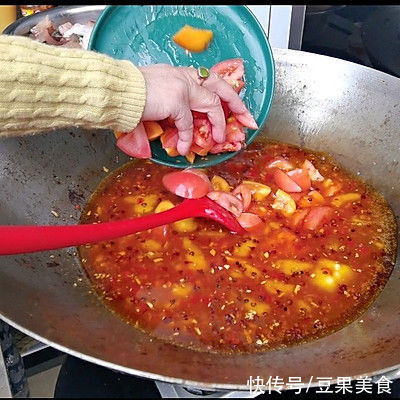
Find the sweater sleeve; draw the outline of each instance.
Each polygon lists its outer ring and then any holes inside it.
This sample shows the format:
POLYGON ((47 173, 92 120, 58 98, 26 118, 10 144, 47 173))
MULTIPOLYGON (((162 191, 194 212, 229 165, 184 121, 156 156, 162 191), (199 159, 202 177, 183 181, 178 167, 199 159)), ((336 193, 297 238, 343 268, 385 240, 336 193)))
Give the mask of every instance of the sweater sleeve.
POLYGON ((146 95, 145 80, 140 71, 129 61, 115 59, 98 53, 77 49, 64 48, 43 44, 23 37, 0 35, 0 136, 20 135, 50 130, 70 126, 78 126, 86 128, 110 129, 125 132, 130 131, 139 123, 145 103, 146 95))

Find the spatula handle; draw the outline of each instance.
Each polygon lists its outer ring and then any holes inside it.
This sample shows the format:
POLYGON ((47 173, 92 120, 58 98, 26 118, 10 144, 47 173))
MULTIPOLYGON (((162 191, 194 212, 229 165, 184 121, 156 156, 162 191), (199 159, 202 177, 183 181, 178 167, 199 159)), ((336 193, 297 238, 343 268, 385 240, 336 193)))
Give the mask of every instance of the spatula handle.
POLYGON ((57 249, 66 247, 82 245, 95 242, 113 239, 130 234, 143 231, 174 222, 182 219, 199 215, 198 209, 192 202, 195 200, 188 200, 171 209, 157 214, 146 215, 142 217, 96 224, 67 225, 53 226, 0 226, 0 255, 7 255, 33 252, 57 249))

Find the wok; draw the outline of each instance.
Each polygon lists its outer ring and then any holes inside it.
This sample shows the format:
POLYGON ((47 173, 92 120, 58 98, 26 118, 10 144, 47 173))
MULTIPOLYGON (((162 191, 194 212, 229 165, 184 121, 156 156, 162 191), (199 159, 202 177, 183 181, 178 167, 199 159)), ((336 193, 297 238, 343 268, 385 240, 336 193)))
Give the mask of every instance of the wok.
MULTIPOLYGON (((398 261, 384 290, 368 310, 356 321, 334 334, 304 345, 258 354, 226 355, 195 352, 156 340, 126 324, 109 311, 94 294, 81 268, 74 247, 66 250, 0 258, 0 316, 7 322, 29 335, 58 349, 86 360, 127 373, 164 381, 203 388, 244 390, 249 376, 279 376, 286 382, 290 376, 302 377, 303 381, 323 375, 332 377, 386 374, 400 367, 400 266, 398 261)), ((384 194, 398 218, 400 214, 400 133, 400 80, 384 73, 338 59, 296 51, 275 49, 276 74, 276 92, 271 113, 261 135, 330 153, 345 167, 356 173, 384 194)), ((69 129, 41 135, 0 140, 0 224, 32 224, 77 223, 80 212, 75 206, 82 206, 104 176, 103 166, 113 170, 128 160, 114 145, 115 138, 109 132, 69 129), (60 214, 58 219, 52 214, 52 210, 60 214)))

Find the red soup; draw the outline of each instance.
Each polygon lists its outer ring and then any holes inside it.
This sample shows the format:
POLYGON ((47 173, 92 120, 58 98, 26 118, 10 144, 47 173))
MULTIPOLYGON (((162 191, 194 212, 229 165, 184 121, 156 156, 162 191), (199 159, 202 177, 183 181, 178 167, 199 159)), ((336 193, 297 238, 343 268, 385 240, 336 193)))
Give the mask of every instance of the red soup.
MULTIPOLYGON (((113 240, 80 247, 80 254, 83 265, 97 293, 110 309, 126 321, 156 337, 183 346, 205 351, 257 351, 297 344, 326 335, 341 328, 359 316, 377 295, 387 280, 394 265, 396 224, 389 206, 377 192, 341 168, 327 155, 280 143, 258 142, 229 161, 205 171, 216 190, 230 192, 241 183, 251 190, 251 201, 246 212, 258 215, 263 222, 245 236, 232 234, 213 222, 200 219, 189 219, 166 226, 113 240)), ((161 212, 179 203, 181 199, 162 187, 162 177, 172 169, 144 161, 135 161, 127 164, 105 179, 90 200, 82 216, 81 223, 97 223, 161 212)))

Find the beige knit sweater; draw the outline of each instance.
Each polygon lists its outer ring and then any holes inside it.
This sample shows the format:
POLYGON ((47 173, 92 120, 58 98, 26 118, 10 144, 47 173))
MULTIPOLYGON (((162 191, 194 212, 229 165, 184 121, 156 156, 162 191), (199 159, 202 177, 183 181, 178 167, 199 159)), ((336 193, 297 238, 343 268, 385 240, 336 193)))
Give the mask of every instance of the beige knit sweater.
POLYGON ((78 126, 88 128, 104 128, 126 132, 132 130, 139 122, 145 105, 146 91, 144 78, 140 71, 129 61, 115 60, 105 55, 78 49, 62 48, 39 43, 28 38, 0 35, 0 136, 19 135, 44 131, 70 126, 78 126))

